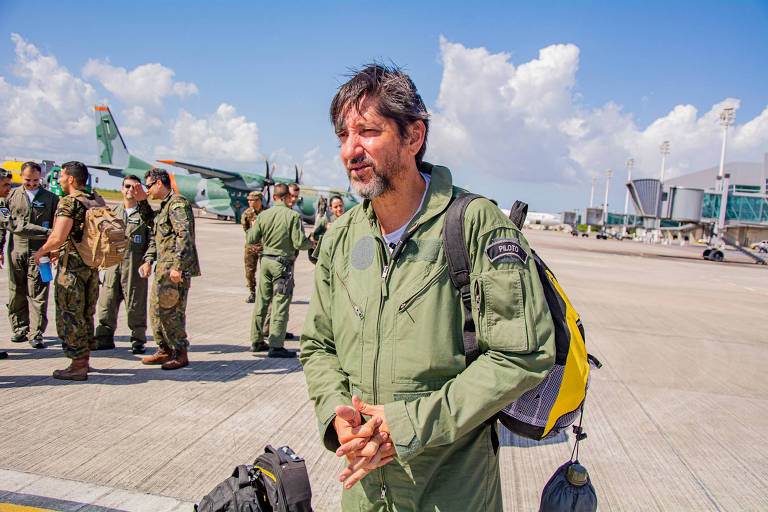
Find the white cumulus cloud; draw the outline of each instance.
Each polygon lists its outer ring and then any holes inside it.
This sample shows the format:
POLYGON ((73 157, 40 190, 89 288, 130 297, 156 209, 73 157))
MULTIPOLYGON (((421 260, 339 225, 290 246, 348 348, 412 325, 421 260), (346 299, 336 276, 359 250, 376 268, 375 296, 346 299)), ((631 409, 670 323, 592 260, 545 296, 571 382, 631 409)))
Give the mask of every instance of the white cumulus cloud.
POLYGON ((259 140, 257 123, 246 121, 245 116, 237 115, 235 107, 222 103, 215 113, 202 120, 181 109, 171 128, 169 144, 158 146, 154 152, 164 158, 168 157, 180 160, 189 160, 209 163, 214 166, 214 162, 253 162, 255 166, 262 157, 259 151, 259 140))
POLYGON ((164 97, 175 95, 181 97, 197 94, 198 90, 194 83, 178 82, 173 80, 175 72, 171 69, 158 63, 143 64, 128 72, 125 68, 111 65, 108 59, 101 61, 93 59, 89 59, 83 69, 83 77, 91 79, 96 79, 112 94, 127 105, 159 108, 164 97))
POLYGON ((12 78, 0 77, 0 146, 14 155, 37 158, 58 158, 74 154, 89 147, 82 136, 93 129, 92 107, 97 98, 92 86, 69 72, 66 67, 61 66, 53 55, 44 55, 32 44, 26 41, 20 34, 12 33, 11 39, 15 45, 15 58, 12 78))
MULTIPOLYGON (((489 193, 500 184, 558 185, 575 189, 587 183, 592 176, 603 176, 608 168, 623 179, 627 157, 635 158, 635 176, 658 176, 661 162, 659 145, 669 139, 671 146, 666 168, 667 177, 711 167, 719 162, 723 131, 718 121, 721 110, 727 106, 737 108, 737 122, 729 133, 727 160, 732 161, 762 161, 763 152, 768 151, 768 107, 755 119, 738 119, 739 99, 727 98, 701 113, 694 105, 676 105, 664 116, 643 127, 636 124, 632 114, 613 102, 597 107, 583 105, 574 91, 579 65, 579 48, 571 44, 557 44, 541 49, 537 58, 515 66, 508 53, 492 53, 483 48, 468 48, 440 37, 440 50, 444 68, 440 91, 432 121, 427 159, 453 168, 460 184, 492 183, 479 191, 489 193)), ((619 185, 614 190, 623 197, 623 188, 619 185)))

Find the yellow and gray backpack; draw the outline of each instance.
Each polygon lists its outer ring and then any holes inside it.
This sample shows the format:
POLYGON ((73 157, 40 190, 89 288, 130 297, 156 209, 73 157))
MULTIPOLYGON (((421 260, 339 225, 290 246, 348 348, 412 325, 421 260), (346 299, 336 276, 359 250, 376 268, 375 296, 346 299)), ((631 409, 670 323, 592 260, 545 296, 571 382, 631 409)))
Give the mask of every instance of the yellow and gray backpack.
MULTIPOLYGON (((496 418, 513 433, 535 440, 541 440, 555 435, 573 423, 581 413, 587 390, 591 365, 598 368, 602 365, 597 359, 587 353, 583 326, 579 317, 553 273, 535 252, 531 250, 555 328, 556 357, 553 367, 542 382, 497 413, 496 418)), ((443 244, 452 283, 460 292, 464 314, 463 337, 467 366, 480 355, 472 316, 470 282, 471 265, 464 234, 464 215, 468 204, 481 195, 463 194, 454 198, 446 213, 443 230, 443 244)), ((510 212, 510 220, 521 230, 527 212, 527 204, 516 201, 510 212)), ((580 426, 575 428, 577 437, 583 438, 580 426)))

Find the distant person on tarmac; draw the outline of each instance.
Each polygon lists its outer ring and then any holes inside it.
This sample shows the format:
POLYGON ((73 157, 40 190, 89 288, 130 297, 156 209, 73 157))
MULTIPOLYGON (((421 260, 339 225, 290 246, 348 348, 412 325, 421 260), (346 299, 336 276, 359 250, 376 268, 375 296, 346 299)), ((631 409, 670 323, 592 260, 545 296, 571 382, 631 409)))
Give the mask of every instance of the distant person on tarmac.
POLYGON ((152 239, 152 227, 143 220, 138 209, 138 203, 134 196, 134 185, 142 183, 137 176, 130 175, 124 178, 121 188, 123 203, 113 208, 115 215, 126 223, 126 236, 130 243, 129 252, 121 263, 105 270, 97 305, 97 324, 95 334, 97 345, 96 350, 115 349, 114 339, 120 302, 125 302, 128 326, 131 332, 130 337, 131 349, 134 354, 143 354, 145 350, 147 322, 147 311, 148 275, 143 276, 138 272, 141 265, 153 262, 153 255, 148 252, 152 239))
MULTIPOLYGON (((148 251, 150 261, 155 261, 155 275, 150 296, 149 310, 150 322, 158 348, 155 354, 142 359, 142 364, 161 365, 163 370, 173 370, 185 367, 189 364, 187 348, 189 344, 186 329, 186 308, 191 278, 201 275, 198 256, 195 243, 195 223, 191 205, 187 199, 172 190, 169 173, 163 169, 151 169, 145 173, 146 192, 139 182, 132 185, 142 220, 153 227, 153 241, 148 251), (147 201, 148 197, 161 201, 159 211, 154 211, 147 201)), ((145 261, 140 267, 144 275, 149 275, 152 269, 151 264, 145 261)))
MULTIPOLYGON (((244 263, 246 279, 246 283, 249 290, 249 295, 245 302, 250 303, 255 303, 255 296, 258 266, 258 262, 261 256, 263 248, 263 244, 246 244, 244 252, 244 263)), ((247 196, 249 207, 243 214, 241 222, 243 229, 246 233, 255 223, 258 216, 263 210, 263 193, 260 191, 251 191, 247 196)))
POLYGON ((89 175, 87 167, 82 162, 72 161, 62 165, 59 183, 65 196, 58 203, 53 231, 45 243, 34 256, 35 263, 39 265, 41 257, 50 255, 51 262, 58 261, 55 283, 57 332, 65 354, 71 361, 69 368, 53 371, 53 378, 64 380, 86 380, 89 369, 89 357, 94 334, 93 318, 98 297, 99 271, 86 264, 75 246, 76 241, 81 243, 84 233, 87 208, 105 205, 105 201, 94 193, 85 191, 89 175))
POLYGON ((47 313, 49 289, 49 283, 42 281, 38 268, 32 261, 33 254, 44 244, 51 231, 59 197, 40 186, 41 166, 34 162, 27 162, 22 165, 21 172, 22 186, 13 190, 7 199, 7 203, 13 223, 8 242, 9 298, 8 309, 9 321, 13 330, 11 341, 17 343, 28 341, 33 348, 45 348, 43 336, 48 324, 47 313))
MULTIPOLYGON (((3 250, 6 238, 6 230, 10 225, 11 218, 6 199, 11 189, 12 173, 2 168, 0 168, 0 268, 5 264, 3 250)), ((7 351, 0 351, 0 359, 4 359, 8 357, 7 351)))
POLYGON ((294 285, 294 262, 297 251, 310 248, 313 244, 303 233, 299 214, 289 207, 290 197, 286 184, 277 184, 274 188, 274 205, 258 216, 255 224, 246 234, 246 242, 250 244, 263 243, 263 253, 251 329, 251 350, 255 352, 268 350, 268 357, 281 358, 295 357, 295 352, 287 350, 283 347, 285 338, 288 313, 294 285), (267 310, 272 305, 268 344, 264 343, 262 329, 267 310))

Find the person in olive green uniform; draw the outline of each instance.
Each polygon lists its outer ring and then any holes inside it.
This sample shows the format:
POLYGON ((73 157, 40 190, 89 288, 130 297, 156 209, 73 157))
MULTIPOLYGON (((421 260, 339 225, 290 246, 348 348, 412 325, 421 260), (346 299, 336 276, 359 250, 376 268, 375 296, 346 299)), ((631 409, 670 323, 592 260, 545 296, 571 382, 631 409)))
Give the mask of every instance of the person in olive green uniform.
MULTIPOLYGON (((150 322, 159 348, 154 355, 142 359, 142 364, 161 364, 163 369, 172 370, 188 366, 186 322, 186 307, 191 278, 201 275, 198 256, 195 243, 195 224, 191 205, 187 199, 172 190, 170 177, 165 169, 152 169, 145 173, 146 192, 140 184, 134 184, 134 196, 137 201, 141 216, 145 223, 153 226, 153 237, 147 255, 149 261, 155 261, 155 276, 150 296, 149 308, 150 322), (162 199, 159 211, 153 211, 147 200, 148 195, 154 199, 162 199)), ((152 266, 146 262, 140 266, 144 275, 149 275, 152 266)))
POLYGON ((254 226, 247 232, 246 242, 250 244, 263 243, 263 253, 256 300, 252 319, 251 334, 251 351, 261 351, 267 349, 263 341, 262 328, 267 310, 270 304, 272 308, 268 344, 268 357, 295 357, 295 352, 283 348, 285 338, 288 313, 293 287, 293 263, 297 251, 310 248, 313 244, 303 233, 299 214, 288 207, 289 194, 287 185, 279 184, 274 187, 274 205, 259 215, 254 226))
MULTIPOLYGON (((6 229, 11 219, 10 211, 7 206, 7 197, 11 189, 12 174, 4 169, 0 167, 0 268, 5 263, 4 258, 3 250, 6 238, 6 229)), ((4 359, 8 357, 7 351, 0 351, 0 359, 4 359)))
POLYGON ((48 323, 47 316, 49 285, 41 279, 37 266, 32 263, 32 256, 42 245, 50 233, 59 198, 54 194, 40 187, 41 169, 36 162, 27 162, 22 165, 21 175, 22 185, 11 192, 7 204, 15 224, 8 242, 9 294, 8 315, 14 333, 10 341, 17 342, 29 341, 34 348, 44 348, 43 335, 48 323))
POLYGON ((146 341, 148 279, 139 274, 139 267, 144 263, 152 263, 152 254, 147 254, 152 238, 152 227, 146 224, 141 217, 133 191, 133 185, 142 183, 139 178, 131 175, 123 178, 122 191, 124 203, 113 208, 116 216, 126 222, 126 236, 130 242, 130 250, 122 262, 105 270, 97 307, 97 322, 95 337, 98 344, 98 350, 115 348, 114 337, 120 303, 125 300, 128 327, 131 331, 130 340, 133 354, 143 354, 146 341))
POLYGON ((342 510, 449 511, 502 511, 496 423, 488 421, 496 412, 543 380, 554 361, 554 328, 532 257, 523 235, 495 205, 481 198, 472 202, 465 213, 464 229, 471 265, 472 311, 482 355, 466 367, 462 338, 463 311, 460 295, 450 280, 441 239, 445 210, 458 193, 447 168, 423 162, 429 114, 410 79, 399 70, 372 64, 339 89, 331 107, 331 118, 341 144, 341 157, 356 193, 365 200, 331 225, 318 249, 313 291, 301 339, 300 357, 324 446, 351 462, 338 477, 343 481, 342 510), (486 251, 500 240, 522 252, 498 254, 486 251), (359 430, 364 415, 372 417, 359 430))
MULTIPOLYGON (((258 267, 258 262, 263 250, 263 244, 246 244, 244 254, 244 263, 246 279, 246 283, 250 293, 245 303, 255 303, 256 278, 258 267)), ((263 193, 260 191, 251 191, 247 196, 249 207, 243 214, 241 220, 242 227, 246 233, 255 223, 257 216, 263 211, 263 193)))
POLYGON ((63 370, 57 370, 52 373, 54 378, 66 380, 87 380, 89 355, 94 333, 93 317, 98 296, 99 271, 85 264, 74 244, 82 240, 84 229, 86 212, 89 207, 104 206, 106 202, 102 198, 92 193, 86 193, 85 189, 89 174, 86 166, 80 162, 68 162, 63 164, 59 180, 62 190, 66 195, 58 204, 53 231, 45 243, 34 256, 34 261, 38 264, 41 257, 50 254, 52 262, 58 258, 58 269, 55 281, 56 323, 58 336, 62 341, 62 347, 66 356, 72 360, 70 366, 63 370))

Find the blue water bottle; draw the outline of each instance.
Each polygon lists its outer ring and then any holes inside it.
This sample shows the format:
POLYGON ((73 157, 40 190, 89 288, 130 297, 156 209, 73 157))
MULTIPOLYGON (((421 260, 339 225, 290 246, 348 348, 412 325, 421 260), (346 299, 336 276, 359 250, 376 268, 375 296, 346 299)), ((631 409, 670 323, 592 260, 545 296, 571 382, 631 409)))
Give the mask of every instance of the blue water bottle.
POLYGON ((39 262, 38 266, 42 282, 50 282, 53 278, 51 264, 49 257, 45 256, 41 256, 39 262))

